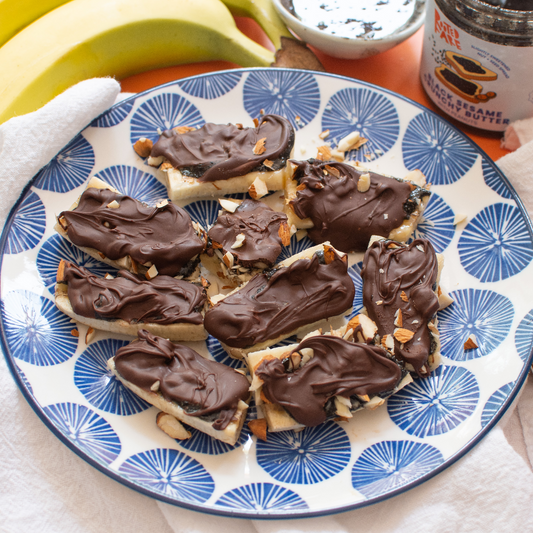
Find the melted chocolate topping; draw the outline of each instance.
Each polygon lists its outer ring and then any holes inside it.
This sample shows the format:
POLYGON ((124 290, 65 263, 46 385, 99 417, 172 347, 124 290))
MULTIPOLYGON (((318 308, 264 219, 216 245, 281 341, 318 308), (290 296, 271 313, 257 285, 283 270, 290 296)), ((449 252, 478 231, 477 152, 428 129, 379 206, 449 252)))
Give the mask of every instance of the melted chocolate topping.
POLYGON ((209 230, 208 234, 212 241, 222 246, 223 253, 230 251, 235 258, 236 262, 245 266, 251 266, 258 262, 263 262, 269 266, 273 265, 281 252, 282 244, 279 234, 279 230, 282 223, 287 223, 287 215, 274 211, 264 203, 246 198, 233 214, 225 211, 220 214, 215 225, 209 230), (231 248, 239 234, 244 234, 245 238, 243 245, 238 248, 231 248))
POLYGON ((166 130, 152 148, 151 157, 164 156, 173 166, 181 171, 183 175, 196 178, 201 182, 209 182, 241 176, 253 171, 265 171, 278 170, 284 167, 294 145, 294 131, 289 121, 277 115, 263 115, 257 128, 239 128, 233 124, 223 125, 207 123, 200 129, 180 134, 174 130, 166 130), (266 138, 264 153, 254 155, 254 148, 259 140, 266 138), (267 159, 273 162, 272 167, 264 167, 263 162, 267 159))
POLYGON ((347 265, 337 254, 330 264, 321 264, 316 253, 312 259, 301 259, 272 273, 256 275, 241 289, 225 298, 206 312, 204 323, 206 330, 215 337, 229 346, 239 348, 245 348, 293 331, 300 327, 328 317, 339 315, 352 306, 355 291, 353 283, 347 272, 347 265))
POLYGON ((432 336, 427 326, 428 322, 437 311, 439 306, 438 299, 434 291, 438 273, 438 264, 433 247, 427 239, 416 239, 409 246, 385 240, 374 242, 365 255, 361 272, 363 280, 363 303, 370 317, 377 324, 379 336, 392 335, 397 327, 395 323, 397 310, 401 309, 402 327, 414 333, 412 339, 402 345, 395 337, 394 341, 394 356, 411 364, 419 375, 424 375, 419 371, 426 366, 428 357, 432 351, 432 336), (391 245, 399 246, 394 249, 391 245))
POLYGON ((88 318, 103 319, 122 319, 130 323, 148 322, 162 324, 186 323, 193 324, 202 324, 203 318, 201 312, 206 299, 203 289, 191 283, 161 274, 149 282, 125 270, 119 271, 115 279, 102 279, 91 273, 87 269, 65 262, 64 279, 68 286, 68 296, 75 313, 88 318))
POLYGON ((380 347, 354 343, 332 336, 314 336, 302 341, 294 351, 310 348, 314 351, 314 356, 306 364, 292 372, 286 372, 282 361, 278 359, 263 360, 256 370, 256 374, 264 381, 263 392, 268 400, 285 408, 296 421, 307 426, 315 426, 325 422, 327 415, 324 408, 328 399, 337 395, 348 398, 354 395, 373 395, 394 389, 401 379, 401 371, 398 365, 387 357, 387 352, 380 347))
POLYGON ((410 183, 371 172, 357 170, 353 166, 343 163, 312 160, 303 162, 291 161, 296 167, 294 178, 301 188, 291 203, 296 215, 301 218, 310 218, 315 226, 307 231, 309 236, 316 244, 328 241, 336 248, 344 252, 361 251, 365 250, 372 235, 388 236, 392 230, 401 225, 404 219, 408 218, 416 205, 416 197, 430 195, 429 191, 416 187, 418 194, 414 198, 410 183), (360 175, 370 173, 370 188, 365 192, 358 192, 357 187, 360 175))
POLYGON ((118 350, 114 359, 117 372, 125 379, 146 391, 150 391, 152 386, 156 381, 160 381, 159 390, 166 400, 176 402, 191 416, 202 417, 219 414, 212 427, 217 430, 224 430, 231 421, 240 400, 246 401, 249 396, 249 383, 246 377, 228 366, 204 358, 187 346, 174 344, 167 340, 153 335, 145 330, 139 330, 138 339, 118 350))
POLYGON ((188 263, 204 250, 204 244, 195 232, 188 214, 181 208, 170 202, 163 207, 149 207, 130 197, 119 194, 107 189, 87 188, 81 196, 78 206, 72 211, 65 211, 58 215, 66 220, 68 237, 75 245, 96 249, 112 260, 117 260, 128 255, 139 264, 150 262, 155 265, 160 274, 172 276, 187 273, 188 263), (106 207, 114 200, 120 204, 118 208, 106 207))

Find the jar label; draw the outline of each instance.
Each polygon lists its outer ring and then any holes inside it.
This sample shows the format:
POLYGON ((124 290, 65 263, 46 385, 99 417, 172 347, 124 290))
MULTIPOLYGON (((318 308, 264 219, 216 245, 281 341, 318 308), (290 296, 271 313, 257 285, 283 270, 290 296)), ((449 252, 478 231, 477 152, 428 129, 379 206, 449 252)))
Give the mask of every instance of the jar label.
POLYGON ((424 89, 435 104, 452 117, 462 122, 481 129, 496 131, 503 131, 511 121, 533 116, 533 76, 531 68, 533 64, 533 47, 523 47, 507 46, 486 41, 472 35, 457 27, 435 4, 435 0, 428 0, 421 68, 421 79, 424 89))

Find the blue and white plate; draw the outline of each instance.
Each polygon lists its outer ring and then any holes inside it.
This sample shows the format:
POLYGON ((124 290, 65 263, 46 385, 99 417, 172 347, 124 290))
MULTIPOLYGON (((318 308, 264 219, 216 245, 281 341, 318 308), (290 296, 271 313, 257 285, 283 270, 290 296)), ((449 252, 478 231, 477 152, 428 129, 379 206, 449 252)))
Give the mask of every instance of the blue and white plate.
MULTIPOLYGON (((10 368, 28 402, 57 437, 89 463, 116 480, 140 492, 166 502, 209 513, 250 518, 310 517, 361 507, 408 490, 448 467, 474 446, 493 427, 516 396, 531 365, 533 330, 533 249, 531 224, 516 193, 489 158, 462 133, 424 107, 378 87, 332 75, 281 69, 244 69, 208 74, 170 83, 122 101, 87 127, 39 173, 12 212, 1 240, 1 340, 10 368), (73 260, 102 275, 109 270, 60 239, 53 230, 55 216, 78 198, 89 178, 96 175, 129 194, 152 204, 167 194, 155 170, 136 155, 131 146, 139 137, 158 139, 158 128, 236 122, 250 126, 261 110, 284 114, 296 129, 295 159, 314 158, 322 130, 331 130, 327 140, 334 148, 341 138, 357 129, 369 142, 348 154, 350 160, 361 160, 373 170, 401 178, 414 168, 424 171, 434 193, 416 234, 430 239, 446 260, 441 282, 455 302, 439 314, 443 364, 428 380, 416 380, 377 410, 357 413, 349 423, 329 422, 317 428, 271 435, 267 442, 257 441, 246 428, 236 446, 226 446, 194 430, 191 440, 179 443, 160 431, 155 424, 156 409, 134 396, 109 374, 104 362, 129 339, 100 333, 88 347, 85 343, 86 327, 74 324, 54 307, 52 297, 56 268, 61 258, 73 260), (474 333, 479 348, 464 351, 464 342, 474 333), (455 225, 461 214, 467 219, 455 225)), ((214 222, 219 208, 215 200, 193 200, 185 206, 192 218, 205 225, 214 222)), ((193 345, 206 356, 238 368, 214 338, 193 345)), ((356 289, 354 312, 362 308, 361 254, 351 254, 350 274, 356 289)), ((282 259, 312 245, 309 239, 294 239, 281 255, 282 259)))

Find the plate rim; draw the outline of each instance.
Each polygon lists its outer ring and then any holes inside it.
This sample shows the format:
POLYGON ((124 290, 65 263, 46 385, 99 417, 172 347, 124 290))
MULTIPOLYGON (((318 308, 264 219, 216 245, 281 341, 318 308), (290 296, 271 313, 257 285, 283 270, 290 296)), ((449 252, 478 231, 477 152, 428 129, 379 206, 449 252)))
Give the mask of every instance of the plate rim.
MULTIPOLYGON (((197 512, 230 518, 269 520, 279 520, 320 517, 356 510, 384 501, 415 488, 446 470, 478 445, 498 423, 518 396, 525 382, 533 361, 533 343, 519 375, 514 382, 513 389, 489 423, 485 426, 461 448, 436 468, 417 479, 384 494, 340 507, 320 510, 299 510, 292 512, 271 513, 263 511, 245 512, 205 506, 176 500, 152 491, 134 483, 98 461, 76 446, 54 425, 44 412, 43 408, 28 391, 20 375, 16 364, 8 346, 3 321, 0 316, 0 347, 14 381, 32 409, 49 430, 64 444, 79 457, 104 474, 125 486, 137 492, 163 502, 197 512)), ((184 81, 234 72, 244 73, 255 71, 266 71, 306 73, 362 85, 397 98, 429 114, 459 134, 491 167, 507 186, 525 223, 532 243, 533 243, 533 224, 525 207, 512 184, 486 152, 456 126, 431 109, 405 96, 388 89, 359 79, 331 73, 290 68, 251 67, 229 69, 203 73, 174 80, 132 95, 114 104, 79 131, 74 138, 89 127, 101 116, 131 101, 167 87, 178 85, 184 81)), ((0 251, 4 250, 14 217, 23 199, 34 183, 39 173, 38 171, 24 187, 19 197, 10 210, 5 222, 0 239, 0 251)), ((0 255, 0 280, 5 253, 0 255)), ((4 296, 0 288, 0 302, 4 296)))

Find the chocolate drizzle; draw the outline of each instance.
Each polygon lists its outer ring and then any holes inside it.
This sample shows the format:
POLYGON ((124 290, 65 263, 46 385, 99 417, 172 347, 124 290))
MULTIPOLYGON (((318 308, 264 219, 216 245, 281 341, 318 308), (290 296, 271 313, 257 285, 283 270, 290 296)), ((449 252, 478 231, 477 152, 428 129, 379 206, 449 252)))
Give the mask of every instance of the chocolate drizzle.
POLYGON ((269 267, 273 265, 281 252, 282 243, 279 231, 282 223, 287 224, 287 215, 274 211, 264 203, 246 198, 233 214, 224 210, 219 216, 216 223, 208 232, 210 239, 222 247, 223 253, 230 251, 235 258, 236 262, 244 266, 252 266, 258 262, 263 262, 269 267), (238 248, 231 248, 239 234, 243 234, 245 238, 243 245, 238 248))
POLYGON ((241 289, 225 298, 206 312, 204 323, 206 330, 215 337, 229 346, 237 348, 246 348, 291 332, 303 326, 328 317, 336 316, 348 310, 352 305, 355 292, 353 283, 347 272, 347 263, 335 254, 333 260, 328 264, 321 264, 317 254, 310 259, 299 259, 289 266, 281 268, 269 274, 257 274, 241 289))
POLYGON ((361 171, 345 163, 310 160, 308 161, 290 161, 297 166, 293 177, 299 184, 296 196, 290 203, 296 215, 301 218, 311 218, 314 227, 308 230, 309 237, 316 243, 328 241, 337 249, 346 252, 365 250, 372 235, 388 236, 392 230, 400 226, 405 218, 408 218, 416 207, 418 198, 429 195, 429 191, 415 186, 408 182, 384 176, 373 172, 361 171), (361 174, 370 174, 370 188, 365 192, 359 192, 357 187, 361 174))
POLYGON ((401 312, 402 327, 414 333, 413 339, 402 344, 395 337, 394 342, 394 356, 412 365, 419 375, 425 375, 421 370, 427 366, 428 357, 432 352, 432 336, 428 328, 428 321, 435 315, 439 306, 438 299, 434 291, 438 273, 438 265, 434 249, 427 239, 416 239, 409 246, 385 240, 374 242, 365 254, 361 275, 363 279, 363 303, 370 317, 377 324, 379 336, 393 335, 397 327, 395 323, 399 308, 401 312))
POLYGON ((181 208, 170 202, 162 207, 149 207, 132 198, 107 189, 87 188, 80 198, 79 204, 73 211, 64 211, 58 216, 66 220, 68 237, 75 245, 96 249, 113 261, 129 256, 139 264, 153 263, 160 274, 173 276, 188 273, 189 262, 204 250, 204 244, 195 232, 188 214, 181 208), (114 201, 120 204, 118 208, 106 207, 114 201))
POLYGON ((266 172, 283 168, 290 155, 294 142, 294 131, 289 121, 279 115, 263 115, 257 128, 240 128, 232 124, 222 125, 207 123, 200 129, 180 134, 174 130, 166 130, 152 148, 151 157, 163 156, 176 168, 180 170, 183 175, 196 178, 201 182, 209 182, 241 176, 253 171, 266 172), (257 142, 266 137, 264 153, 259 154, 253 153, 257 142), (273 163, 268 168, 262 164, 267 159, 273 163))
POLYGON ((146 391, 150 391, 155 382, 159 381, 159 391, 166 400, 177 402, 190 416, 203 417, 218 414, 213 424, 213 429, 224 430, 232 420, 240 400, 246 401, 249 396, 249 383, 246 377, 226 365, 205 359, 189 347, 172 343, 164 338, 154 336, 145 330, 139 330, 138 339, 118 350, 114 358, 116 371, 125 379, 146 391))
POLYGON ((130 323, 144 323, 173 324, 177 323, 202 324, 203 320, 202 311, 206 298, 202 289, 194 284, 167 276, 161 275, 149 281, 124 270, 119 271, 115 278, 103 279, 91 273, 87 269, 65 262, 63 281, 68 284, 68 296, 74 311, 78 315, 88 318, 109 320, 122 319, 130 323))
POLYGON ((256 370, 256 374, 264 381, 262 389, 268 401, 284 407, 296 421, 306 426, 315 426, 324 422, 327 417, 325 407, 328 400, 337 395, 348 398, 354 395, 362 396, 366 395, 370 396, 389 391, 397 386, 402 376, 401 370, 398 364, 388 358, 385 350, 379 347, 349 342, 337 337, 329 336, 315 336, 302 341, 292 353, 308 348, 313 350, 314 356, 305 364, 293 372, 286 372, 282 361, 278 359, 263 360, 256 370))

